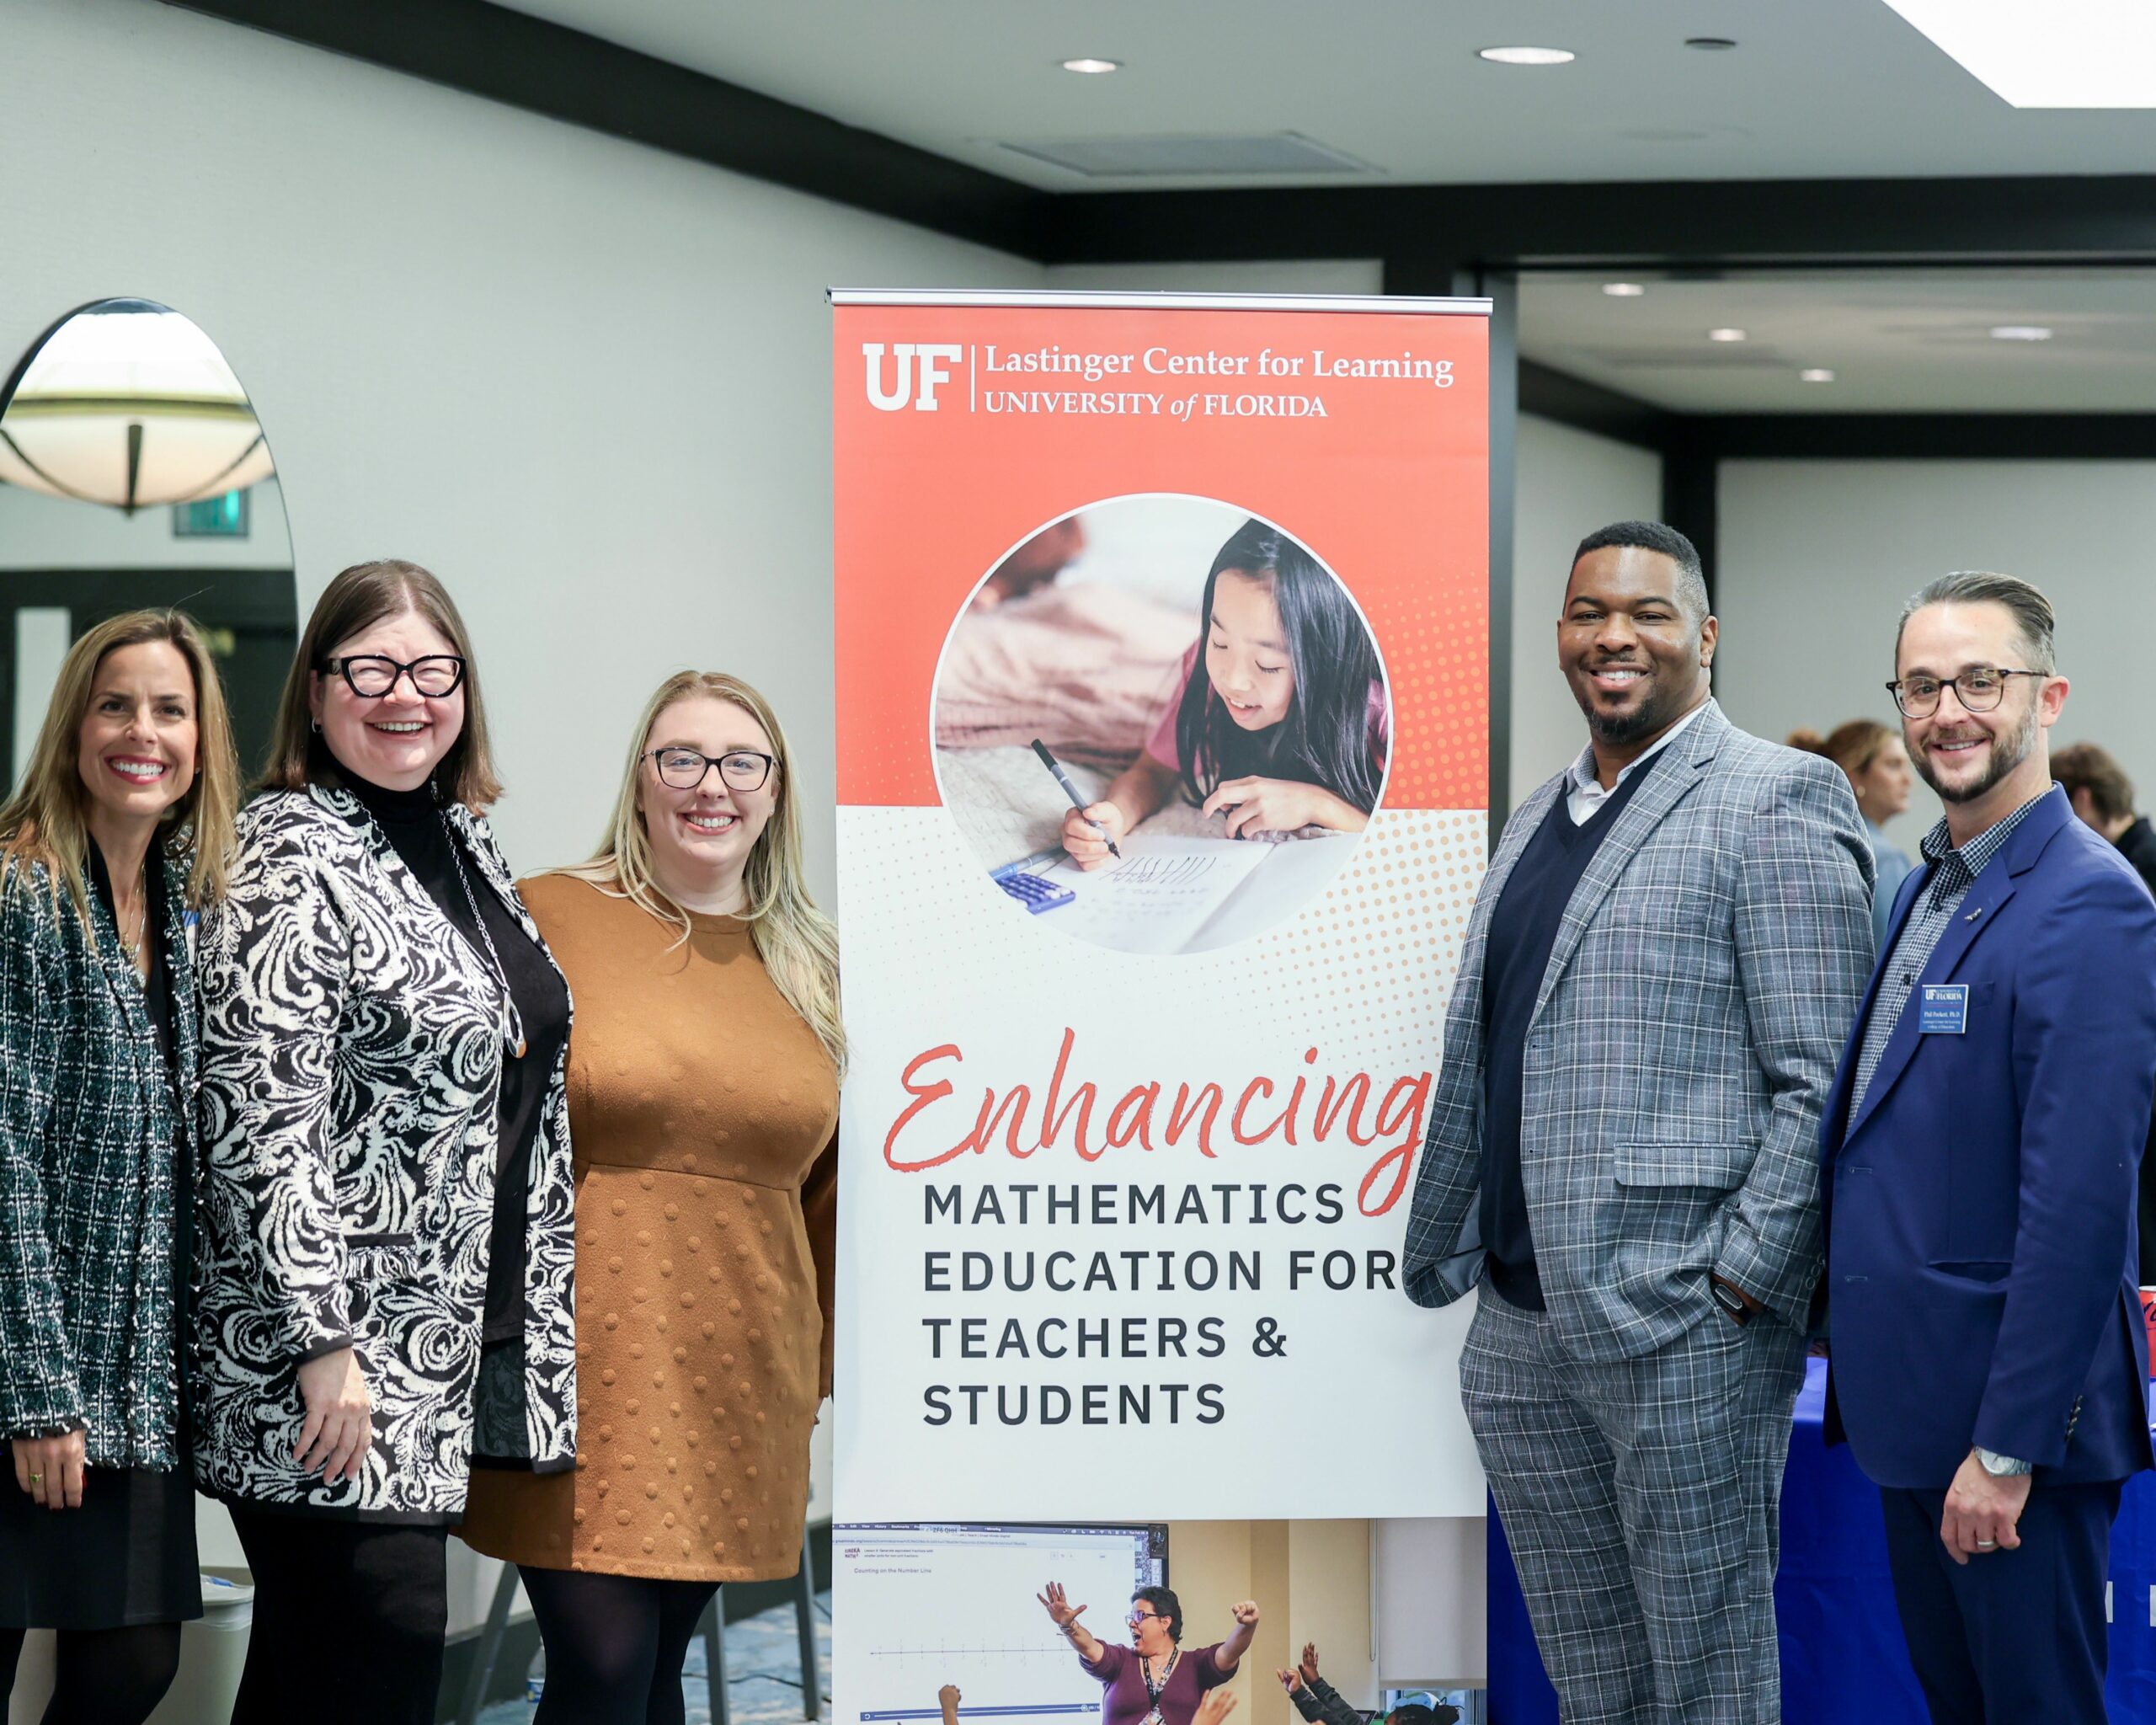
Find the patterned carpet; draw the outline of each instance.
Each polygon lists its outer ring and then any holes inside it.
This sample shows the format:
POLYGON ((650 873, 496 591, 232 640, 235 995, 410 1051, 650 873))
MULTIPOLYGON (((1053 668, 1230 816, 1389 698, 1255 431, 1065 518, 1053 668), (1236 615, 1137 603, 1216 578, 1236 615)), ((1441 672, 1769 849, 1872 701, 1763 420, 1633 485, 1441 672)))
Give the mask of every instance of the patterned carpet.
MULTIPOLYGON (((803 1718, 796 1628, 792 1607, 784 1605, 728 1626, 726 1631, 728 1714, 731 1725, 787 1725, 803 1718)), ((712 1725, 708 1703, 704 1643, 700 1637, 691 1644, 685 1671, 684 1688, 688 1725, 712 1725)), ((830 1719, 831 1635, 830 1592, 816 1596, 818 1655, 823 1718, 830 1719)), ((480 1714, 481 1725, 526 1725, 532 1714, 530 1702, 514 1701, 495 1704, 480 1714)))

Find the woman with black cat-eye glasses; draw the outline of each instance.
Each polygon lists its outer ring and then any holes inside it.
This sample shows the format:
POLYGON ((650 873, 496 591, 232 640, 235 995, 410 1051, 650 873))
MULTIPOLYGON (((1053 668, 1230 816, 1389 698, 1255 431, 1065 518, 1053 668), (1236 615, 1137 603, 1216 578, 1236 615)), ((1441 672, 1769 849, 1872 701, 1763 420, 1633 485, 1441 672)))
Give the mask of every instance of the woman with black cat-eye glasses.
POLYGON ((483 811, 499 793, 463 624, 440 581, 416 564, 382 561, 344 570, 317 603, 286 687, 263 794, 243 814, 231 894, 202 937, 206 1274, 201 1483, 229 1504, 259 1589, 235 1725, 282 1719, 305 1693, 316 1722, 431 1722, 444 1652, 446 1529, 462 1514, 473 1466, 542 1473, 574 1466, 573 1192, 564 1090, 569 993, 497 849, 483 811), (326 1692, 318 1681, 324 1625, 342 1655, 339 1681, 326 1692))

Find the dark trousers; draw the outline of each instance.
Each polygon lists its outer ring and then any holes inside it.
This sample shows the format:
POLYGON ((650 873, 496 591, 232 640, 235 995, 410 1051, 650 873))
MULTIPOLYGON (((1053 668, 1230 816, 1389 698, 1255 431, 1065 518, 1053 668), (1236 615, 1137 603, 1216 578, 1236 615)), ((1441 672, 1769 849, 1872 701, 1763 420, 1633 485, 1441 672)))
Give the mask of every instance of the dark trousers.
POLYGON ((446 1626, 446 1528, 361 1522, 232 1504, 232 1518, 256 1587, 249 1648, 231 1725, 277 1725, 302 1717, 312 1725, 434 1725, 446 1626))
POLYGON ((1936 1725, 2105 1725, 2104 1690, 2107 1650, 2105 1590, 2111 1531, 2121 1487, 2113 1483, 2035 1486, 2017 1525, 2020 1547, 1977 1555, 1957 1566, 1940 1539, 1945 1492, 1881 1488, 1891 1572, 1901 1621, 1915 1670, 1936 1725))

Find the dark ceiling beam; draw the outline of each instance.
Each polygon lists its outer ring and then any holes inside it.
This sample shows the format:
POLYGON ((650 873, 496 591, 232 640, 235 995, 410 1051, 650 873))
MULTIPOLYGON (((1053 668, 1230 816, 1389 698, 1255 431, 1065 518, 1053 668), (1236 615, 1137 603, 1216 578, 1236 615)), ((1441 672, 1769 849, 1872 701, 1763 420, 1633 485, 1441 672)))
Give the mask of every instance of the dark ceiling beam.
POLYGON ((1824 413, 1817 414, 1684 415, 1684 435, 1719 459, 1886 459, 2156 460, 2156 414, 2135 413, 1918 413, 1911 414, 1824 413))
POLYGON ((2156 414, 2131 412, 1701 413, 1671 410, 1524 356, 1518 361, 1518 411, 1657 452, 1668 461, 1696 465, 1737 459, 1990 459, 2156 460, 2156 414))
POLYGON ((1518 361, 1518 411, 1660 452, 1668 452, 1679 440, 1684 417, 1631 396, 1523 356, 1518 361))
POLYGON ((1062 195, 1054 200, 1049 262, 1232 261, 1324 258, 1411 259, 1424 254, 1488 265, 1757 266, 1768 264, 2072 263, 2156 261, 2156 175, 2115 176, 1394 186, 1106 193, 1062 195))
POLYGON ((1050 195, 904 142, 485 0, 365 0, 363 4, 323 4, 320 0, 166 0, 166 3, 257 29, 487 99, 1012 254, 1038 258, 1045 250, 1050 195))

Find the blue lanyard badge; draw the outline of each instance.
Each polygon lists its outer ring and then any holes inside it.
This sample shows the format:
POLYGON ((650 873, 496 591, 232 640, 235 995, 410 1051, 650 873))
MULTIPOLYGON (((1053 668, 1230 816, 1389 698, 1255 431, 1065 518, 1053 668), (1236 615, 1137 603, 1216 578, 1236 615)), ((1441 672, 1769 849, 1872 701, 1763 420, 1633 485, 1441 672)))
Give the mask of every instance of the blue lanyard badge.
POLYGON ((1967 1028, 1969 986, 1965 985, 1925 985, 1921 987, 1919 1028, 1922 1034, 1964 1034, 1967 1028))

